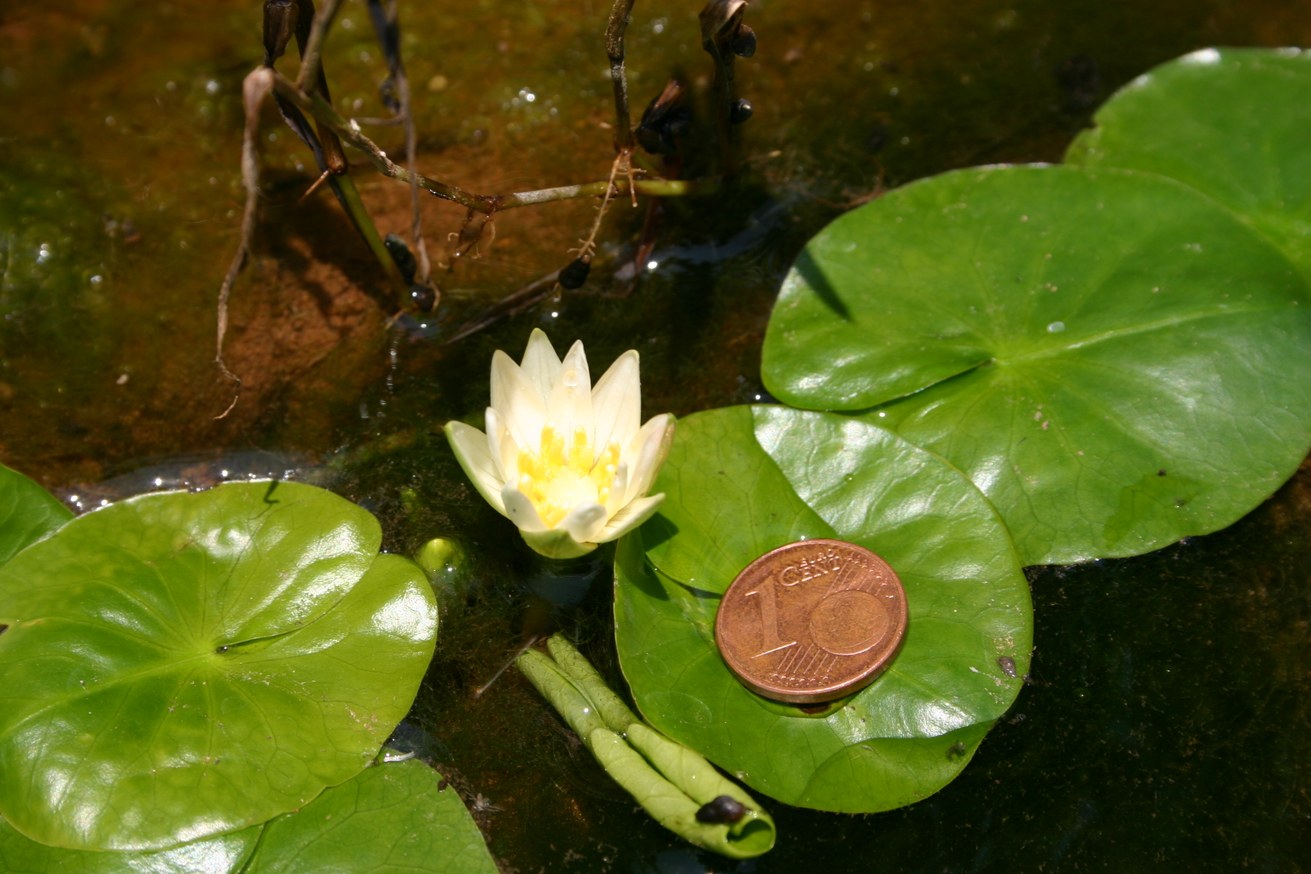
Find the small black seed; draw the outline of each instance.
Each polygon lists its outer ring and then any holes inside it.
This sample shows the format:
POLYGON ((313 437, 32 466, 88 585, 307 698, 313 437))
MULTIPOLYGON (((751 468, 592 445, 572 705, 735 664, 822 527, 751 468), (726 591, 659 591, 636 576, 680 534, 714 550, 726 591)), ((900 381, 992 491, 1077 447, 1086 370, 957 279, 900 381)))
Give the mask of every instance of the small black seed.
POLYGON ((581 287, 587 280, 590 270, 590 261, 580 257, 576 259, 559 271, 557 281, 561 287, 571 290, 581 287))
POLYGON ((749 58, 754 55, 757 47, 757 39, 755 33, 749 26, 744 25, 739 28, 737 33, 730 42, 730 49, 734 54, 744 58, 749 58))
POLYGON ((730 121, 734 124, 741 124, 748 120, 752 115, 754 110, 751 103, 745 99, 739 99, 734 105, 730 113, 730 121))
POLYGON ((747 808, 729 795, 721 795, 706 803, 697 810, 695 817, 698 822, 710 824, 729 824, 738 822, 745 816, 747 808))

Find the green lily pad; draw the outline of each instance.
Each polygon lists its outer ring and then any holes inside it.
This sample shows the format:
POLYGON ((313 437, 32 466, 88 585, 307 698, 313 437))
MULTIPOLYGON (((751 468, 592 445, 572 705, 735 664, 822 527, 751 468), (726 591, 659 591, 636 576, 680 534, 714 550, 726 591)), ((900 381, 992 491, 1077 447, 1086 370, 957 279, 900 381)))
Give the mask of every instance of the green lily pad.
POLYGON ((667 495, 658 515, 619 545, 616 561, 616 637, 621 666, 641 712, 658 730, 692 748, 761 792, 790 804, 836 811, 879 811, 908 804, 939 790, 963 768, 988 730, 1015 700, 1029 661, 1033 625, 1028 589, 1007 531, 990 503, 962 475, 938 458, 884 430, 848 417, 769 406, 718 409, 681 419, 672 451, 653 488, 667 495), (738 572, 765 551, 791 541, 834 536, 869 548, 889 562, 904 584, 911 616, 902 649, 886 672, 867 689, 814 715, 751 693, 728 670, 715 647, 713 626, 720 598, 738 572))
POLYGON ((1297 50, 1225 49, 1204 49, 1151 70, 1117 93, 1095 116, 1096 126, 1077 137, 1067 152, 1066 163, 1095 167, 1139 170, 1173 178, 1213 197, 1275 244, 1311 279, 1311 152, 1306 146, 1311 130, 1311 51, 1297 50))
POLYGON ((73 517, 72 511, 26 476, 0 464, 0 566, 19 551, 51 533, 73 517))
POLYGON ((445 874, 496 874, 497 870, 477 827, 455 790, 442 784, 440 775, 419 761, 413 760, 370 768, 351 781, 327 791, 301 811, 274 820, 266 827, 264 837, 248 871, 252 874, 293 871, 438 872, 445 874))
POLYGON ((17 830, 42 843, 71 848, 138 850, 161 848, 255 824, 308 803, 327 786, 343 782, 365 767, 412 701, 435 646, 436 610, 430 587, 418 567, 400 557, 377 554, 381 530, 364 509, 328 492, 299 483, 231 483, 206 492, 153 494, 121 502, 75 519, 0 568, 0 662, 6 666, 0 704, 0 812, 17 830))
POLYGON ((796 406, 854 411, 945 457, 969 476, 1003 514, 1026 564, 1059 563, 1148 552, 1182 537, 1225 528, 1273 492, 1297 468, 1311 441, 1311 296, 1301 272, 1257 231, 1211 199, 1176 182, 1141 172, 1054 167, 1007 167, 954 172, 907 186, 838 219, 808 244, 784 284, 768 329, 763 354, 765 383, 776 396, 796 406))
POLYGON ((0 858, 8 870, 39 874, 211 874, 305 871, 348 871, 372 874, 383 872, 436 872, 447 874, 494 874, 497 870, 478 829, 454 789, 441 787, 439 774, 414 760, 369 768, 347 782, 328 789, 301 810, 275 818, 270 823, 160 851, 141 853, 83 851, 53 848, 29 840, 0 819, 0 858))

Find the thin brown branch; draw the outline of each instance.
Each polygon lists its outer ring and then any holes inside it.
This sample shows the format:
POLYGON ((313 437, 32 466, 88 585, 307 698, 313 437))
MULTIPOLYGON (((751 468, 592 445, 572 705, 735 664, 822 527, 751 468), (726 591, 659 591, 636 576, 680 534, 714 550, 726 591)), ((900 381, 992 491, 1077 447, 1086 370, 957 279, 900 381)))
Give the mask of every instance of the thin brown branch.
POLYGON ((614 0, 605 33, 605 45, 610 64, 616 114, 615 147, 617 151, 633 151, 634 145, 628 99, 628 92, 625 69, 625 55, 624 38, 635 0, 614 0))
POLYGON ((225 418, 235 406, 240 395, 241 380, 227 366, 223 356, 223 347, 228 324, 228 307, 232 288, 248 256, 258 211, 259 183, 258 139, 260 108, 272 91, 275 73, 272 67, 260 67, 249 73, 243 83, 244 126, 242 150, 242 181, 245 197, 238 247, 220 287, 216 309, 216 328, 215 361, 222 375, 236 384, 236 390, 229 406, 215 418, 225 418))
POLYGON ((365 153, 378 171, 385 175, 408 183, 412 181, 433 195, 482 213, 492 213, 514 208, 556 201, 631 192, 653 196, 670 197, 710 193, 718 189, 721 180, 717 177, 689 180, 641 179, 617 179, 528 191, 493 195, 476 194, 409 170, 395 163, 368 137, 361 131, 359 125, 348 121, 317 94, 309 95, 299 90, 289 79, 275 72, 274 89, 278 94, 334 131, 346 142, 365 153))
POLYGON ((311 82, 317 83, 321 67, 321 57, 322 45, 338 11, 340 0, 326 0, 314 15, 308 38, 301 47, 301 62, 296 84, 299 90, 307 92, 312 91, 311 82))

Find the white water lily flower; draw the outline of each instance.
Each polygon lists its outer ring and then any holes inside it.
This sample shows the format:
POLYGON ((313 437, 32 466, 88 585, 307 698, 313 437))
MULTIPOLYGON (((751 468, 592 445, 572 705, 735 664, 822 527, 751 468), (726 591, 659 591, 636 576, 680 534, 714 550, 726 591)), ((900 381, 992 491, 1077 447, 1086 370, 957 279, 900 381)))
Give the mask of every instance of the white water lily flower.
POLYGON ((638 352, 632 349, 619 357, 593 388, 582 343, 576 341, 561 362, 544 332, 534 329, 520 366, 498 349, 491 368, 491 406, 486 410, 486 433, 458 421, 447 423, 445 432, 462 467, 485 500, 517 525, 525 541, 540 554, 557 559, 581 556, 637 527, 654 513, 664 494, 646 495, 673 439, 674 421, 671 414, 658 415, 641 426, 638 352))

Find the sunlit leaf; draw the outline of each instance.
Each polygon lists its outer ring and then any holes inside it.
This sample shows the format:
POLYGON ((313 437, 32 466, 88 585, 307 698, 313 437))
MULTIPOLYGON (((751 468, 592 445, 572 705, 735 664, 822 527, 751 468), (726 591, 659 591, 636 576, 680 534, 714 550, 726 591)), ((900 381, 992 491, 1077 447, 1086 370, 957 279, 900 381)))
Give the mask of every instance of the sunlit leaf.
POLYGON ((329 790, 299 812, 280 817, 269 824, 249 870, 250 874, 296 871, 409 872, 442 872, 446 874, 496 874, 497 869, 473 820, 455 790, 442 784, 440 775, 422 763, 414 760, 369 768, 353 780, 329 790))
POLYGON ((1311 280, 1311 151, 1305 147, 1311 134, 1311 52, 1297 49, 1273 50, 1224 48, 1200 50, 1147 72, 1114 96, 1097 114, 1094 127, 1079 135, 1067 151, 1066 162, 1091 167, 1132 169, 1170 177, 1209 195, 1278 246, 1311 280))
POLYGON ((0 570, 0 662, 6 667, 0 696, 0 811, 16 829, 44 843, 73 848, 155 849, 241 828, 305 805, 326 787, 346 780, 365 767, 412 701, 435 645, 436 613, 431 590, 418 567, 399 557, 377 554, 381 531, 370 513, 328 492, 296 483, 236 483, 203 492, 154 494, 121 502, 69 522, 53 536, 24 550, 0 570))
POLYGON ((971 478, 1002 512, 1026 564, 1071 562, 1093 557, 1132 555, 1229 525, 1270 494, 1296 469, 1311 441, 1311 297, 1300 271, 1259 233, 1209 198, 1178 183, 1147 173, 1058 167, 1008 167, 954 172, 907 186, 838 219, 809 243, 785 282, 766 336, 763 374, 771 392, 797 406, 855 411, 948 458, 971 478))
POLYGON ((246 874, 301 871, 346 871, 370 874, 388 872, 440 872, 444 874, 493 874, 497 871, 478 830, 454 789, 440 785, 440 775, 416 760, 370 768, 342 784, 330 788, 300 810, 276 818, 266 824, 164 850, 149 852, 106 852, 52 848, 29 840, 0 819, 0 857, 6 870, 31 874, 246 874))
POLYGON ((1017 695, 1029 661, 1032 621, 1028 589, 1006 530, 992 507, 963 476, 939 459, 884 430, 848 417, 764 406, 709 411, 680 420, 678 436, 655 487, 667 495, 658 515, 634 536, 621 541, 617 556, 616 633, 621 665, 641 711, 652 724, 758 790, 790 804, 842 811, 877 811, 905 805, 937 791, 962 769, 987 731, 1017 695), (714 644, 713 624, 721 595, 739 571, 765 551, 791 541, 833 536, 870 548, 890 563, 904 584, 911 614, 904 646, 886 673, 860 693, 815 715, 752 694, 728 671, 714 644))

